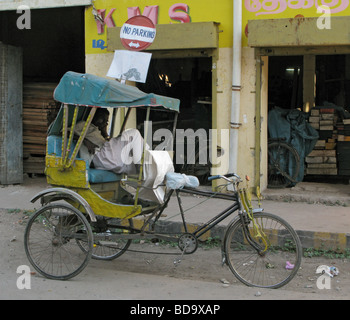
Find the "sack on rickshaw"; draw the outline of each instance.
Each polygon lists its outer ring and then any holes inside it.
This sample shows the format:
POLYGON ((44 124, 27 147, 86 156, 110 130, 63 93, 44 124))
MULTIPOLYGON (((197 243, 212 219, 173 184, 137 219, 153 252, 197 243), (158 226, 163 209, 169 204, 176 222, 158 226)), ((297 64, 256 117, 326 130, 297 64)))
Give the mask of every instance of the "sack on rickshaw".
POLYGON ((185 187, 195 188, 199 186, 199 181, 197 177, 174 172, 170 172, 166 174, 166 184, 167 188, 176 190, 177 189, 181 189, 185 187))

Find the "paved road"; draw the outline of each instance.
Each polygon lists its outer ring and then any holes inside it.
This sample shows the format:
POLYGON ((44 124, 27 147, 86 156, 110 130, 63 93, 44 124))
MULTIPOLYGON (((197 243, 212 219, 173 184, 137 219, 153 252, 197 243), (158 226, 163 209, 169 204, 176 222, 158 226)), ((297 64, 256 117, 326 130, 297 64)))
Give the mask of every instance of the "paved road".
MULTIPOLYGON (((245 300, 283 300, 306 299, 310 300, 325 299, 350 299, 349 289, 344 287, 344 279, 340 281, 343 285, 339 285, 333 278, 332 289, 319 290, 311 281, 308 289, 304 284, 298 290, 293 286, 274 290, 251 288, 239 283, 231 283, 235 280, 230 279, 230 284, 226 287, 220 280, 220 273, 217 274, 217 281, 201 279, 181 279, 179 274, 172 276, 162 273, 158 274, 156 265, 154 265, 154 274, 144 273, 142 269, 130 272, 117 268, 117 262, 108 263, 92 261, 86 269, 77 277, 68 281, 57 281, 45 279, 36 274, 31 276, 30 289, 17 289, 17 283, 21 275, 16 273, 16 268, 2 269, 0 276, 1 282, 0 299, 46 299, 50 300, 71 299, 83 300, 88 299, 98 300, 102 299, 129 300, 158 300, 160 306, 162 300, 236 300, 240 299, 245 300)), ((197 270, 192 270, 195 275, 197 270)))
MULTIPOLYGON (((274 290, 267 290, 248 287, 237 281, 227 267, 222 267, 220 248, 200 248, 193 254, 180 257, 178 248, 170 246, 161 246, 154 244, 133 244, 130 249, 139 251, 166 252, 172 254, 168 255, 153 254, 130 251, 115 260, 110 262, 91 260, 87 267, 76 277, 67 281, 56 281, 46 279, 36 273, 31 274, 24 282, 24 271, 17 273, 19 266, 28 265, 32 273, 34 269, 29 264, 24 251, 23 236, 25 225, 25 220, 21 212, 10 212, 0 209, 0 299, 46 299, 50 300, 65 299, 89 299, 98 300, 102 299, 135 300, 157 300, 156 304, 162 305, 162 300, 211 300, 215 301, 244 299, 255 300, 262 299, 266 300, 321 299, 350 299, 350 263, 347 259, 303 258, 302 267, 295 278, 285 287, 274 290), (331 280, 329 289, 318 289, 315 271, 318 265, 331 264, 338 267, 340 274, 331 280), (222 283, 221 279, 225 279, 229 282, 228 286, 222 283)), ((125 314, 134 306, 130 303, 118 305, 125 314)))
MULTIPOLYGON (((346 260, 318 258, 304 259, 301 270, 293 281, 285 287, 277 290, 266 290, 247 287, 237 282, 227 268, 222 268, 220 262, 220 249, 199 251, 184 258, 180 265, 174 267, 174 256, 156 256, 129 252, 113 262, 104 262, 92 260, 84 271, 74 279, 64 282, 48 280, 34 273, 30 277, 30 289, 17 289, 17 282, 21 274, 16 273, 18 266, 29 264, 24 252, 23 243, 23 235, 25 223, 22 213, 11 213, 7 210, 0 209, 0 299, 94 299, 157 300, 161 305, 161 300, 211 300, 262 299, 266 300, 319 299, 350 299, 350 262, 346 260), (322 290, 317 288, 315 272, 316 267, 323 264, 339 266, 340 275, 331 281, 331 288, 322 290), (228 279, 230 283, 227 287, 219 280, 223 278, 228 279)), ((348 223, 349 207, 327 207, 323 214, 317 205, 307 205, 307 213, 301 214, 305 204, 267 202, 272 206, 289 206, 293 209, 285 211, 293 213, 292 217, 287 219, 294 227, 309 221, 317 224, 321 231, 328 231, 334 223, 340 224, 348 231, 348 223), (333 218, 338 214, 336 219, 328 219, 326 213, 331 213, 333 218), (317 213, 317 218, 310 219, 311 215, 317 213), (324 215, 326 219, 321 219, 324 215), (300 222, 299 217, 303 218, 300 222)), ((42 186, 36 185, 32 188, 25 188, 21 186, 14 186, 4 187, 0 193, 0 204, 9 202, 8 208, 23 208, 19 205, 23 202, 27 205, 29 199, 35 188, 42 190, 42 186)), ((119 305, 127 313, 132 310, 133 304, 119 305)), ((284 212, 279 212, 282 217, 284 212)), ((206 212, 200 212, 201 216, 206 212)), ((339 231, 338 225, 335 230, 339 231)))

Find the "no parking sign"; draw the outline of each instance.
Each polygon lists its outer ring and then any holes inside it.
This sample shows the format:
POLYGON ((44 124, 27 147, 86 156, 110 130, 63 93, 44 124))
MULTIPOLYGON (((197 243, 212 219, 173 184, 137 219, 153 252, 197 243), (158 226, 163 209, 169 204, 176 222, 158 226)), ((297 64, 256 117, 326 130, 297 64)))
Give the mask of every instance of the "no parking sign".
POLYGON ((145 16, 139 15, 140 16, 135 16, 127 20, 123 25, 120 32, 120 38, 123 45, 126 49, 134 51, 140 51, 145 49, 149 47, 153 42, 155 38, 156 34, 156 29, 154 24, 149 18, 145 16))

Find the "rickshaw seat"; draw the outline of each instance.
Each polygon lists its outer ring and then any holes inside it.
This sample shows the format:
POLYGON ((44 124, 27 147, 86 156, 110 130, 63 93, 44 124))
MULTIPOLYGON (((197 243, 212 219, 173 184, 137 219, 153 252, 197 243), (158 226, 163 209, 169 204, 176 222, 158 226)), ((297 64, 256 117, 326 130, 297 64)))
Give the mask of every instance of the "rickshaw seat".
POLYGON ((118 174, 115 173, 111 171, 98 169, 92 168, 88 168, 88 174, 89 182, 92 183, 97 183, 114 182, 119 181, 122 179, 122 175, 118 174))
MULTIPOLYGON (((86 162, 86 169, 88 172, 88 178, 90 183, 96 183, 113 182, 120 181, 123 176, 110 171, 92 168, 89 167, 88 161, 84 161, 86 162)), ((55 135, 50 135, 47 139, 47 153, 50 155, 55 155, 59 158, 62 154, 62 137, 55 135)), ((69 155, 70 157, 76 145, 76 141, 72 141, 72 144, 69 155)), ((77 159, 82 160, 81 158, 77 157, 77 159)))

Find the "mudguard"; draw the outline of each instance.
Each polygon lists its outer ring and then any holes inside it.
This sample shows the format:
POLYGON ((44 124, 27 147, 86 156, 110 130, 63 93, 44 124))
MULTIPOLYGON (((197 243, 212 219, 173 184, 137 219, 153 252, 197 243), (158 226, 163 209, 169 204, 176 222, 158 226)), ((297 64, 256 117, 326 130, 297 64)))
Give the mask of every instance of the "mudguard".
POLYGON ((87 201, 81 196, 77 193, 69 189, 65 188, 61 188, 57 187, 58 188, 52 188, 46 189, 40 192, 36 195, 30 200, 33 203, 37 201, 39 199, 41 199, 41 205, 45 205, 50 202, 54 201, 65 200, 70 200, 75 201, 82 205, 89 216, 92 222, 96 222, 97 221, 96 216, 87 201))

